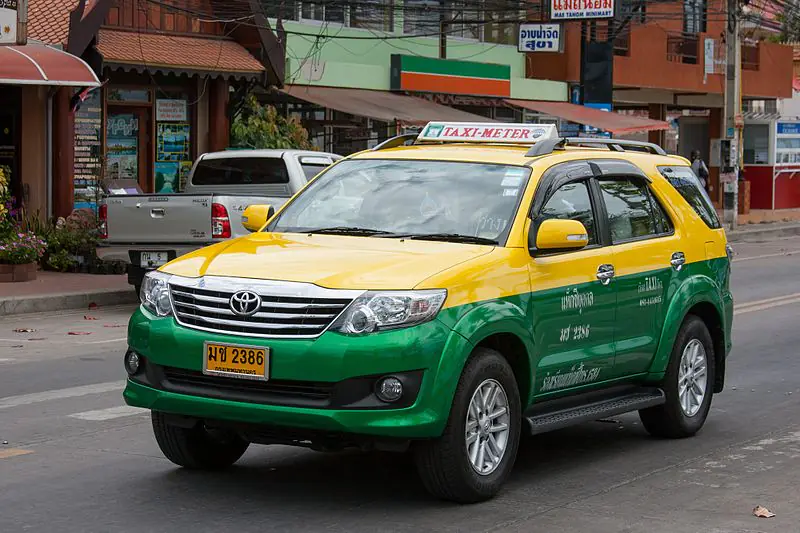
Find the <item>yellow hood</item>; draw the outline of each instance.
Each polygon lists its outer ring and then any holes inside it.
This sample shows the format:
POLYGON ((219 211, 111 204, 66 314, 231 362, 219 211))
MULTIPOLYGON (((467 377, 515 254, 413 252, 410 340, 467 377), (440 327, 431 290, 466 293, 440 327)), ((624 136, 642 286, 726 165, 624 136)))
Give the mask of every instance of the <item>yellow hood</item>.
POLYGON ((444 242, 344 236, 255 233, 248 236, 207 247, 180 257, 160 269, 165 272, 188 277, 209 276, 226 276, 313 283, 323 287, 341 289, 411 289, 429 277, 458 264, 491 252, 493 247, 444 242))

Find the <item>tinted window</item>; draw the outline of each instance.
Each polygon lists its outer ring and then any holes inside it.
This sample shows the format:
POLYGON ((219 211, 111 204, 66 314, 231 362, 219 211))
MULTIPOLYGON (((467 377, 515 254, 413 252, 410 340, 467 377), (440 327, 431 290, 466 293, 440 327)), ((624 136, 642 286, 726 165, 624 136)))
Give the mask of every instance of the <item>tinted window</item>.
POLYGON ((234 157, 227 159, 204 159, 199 162, 192 178, 192 184, 197 186, 218 185, 244 185, 285 184, 289 182, 289 176, 283 159, 277 158, 267 158, 234 157))
POLYGON ((709 197, 691 168, 687 166, 678 166, 674 167, 658 167, 662 174, 689 204, 703 221, 711 228, 717 229, 721 227, 717 214, 709 197))
POLYGON ((355 160, 339 162, 321 175, 286 207, 267 230, 273 232, 303 232, 314 229, 346 226, 371 229, 394 234, 416 234, 453 233, 502 241, 506 238, 530 174, 530 168, 503 165, 433 161, 385 160, 355 160))
POLYGON ((589 244, 597 244, 597 240, 595 220, 592 209, 588 187, 585 182, 573 182, 565 185, 558 189, 541 210, 538 220, 554 219, 567 219, 579 221, 586 227, 589 239, 589 244))
POLYGON ((612 242, 615 243, 650 236, 659 233, 656 226, 648 191, 645 186, 627 179, 603 180, 599 182, 608 216, 612 242))

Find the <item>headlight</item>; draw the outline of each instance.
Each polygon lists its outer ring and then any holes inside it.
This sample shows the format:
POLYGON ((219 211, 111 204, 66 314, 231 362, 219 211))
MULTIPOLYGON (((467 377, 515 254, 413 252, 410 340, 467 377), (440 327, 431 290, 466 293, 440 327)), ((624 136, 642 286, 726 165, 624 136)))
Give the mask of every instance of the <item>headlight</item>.
POLYGON ((447 295, 446 290, 435 290, 407 291, 391 291, 369 292, 358 298, 350 305, 342 316, 331 326, 332 330, 351 335, 357 335, 371 333, 377 331, 413 326, 426 322, 434 318, 442 307, 447 295))
POLYGON ((156 271, 150 271, 145 275, 140 292, 140 299, 142 306, 152 313, 160 317, 168 316, 172 314, 172 308, 169 291, 168 280, 172 275, 156 271))

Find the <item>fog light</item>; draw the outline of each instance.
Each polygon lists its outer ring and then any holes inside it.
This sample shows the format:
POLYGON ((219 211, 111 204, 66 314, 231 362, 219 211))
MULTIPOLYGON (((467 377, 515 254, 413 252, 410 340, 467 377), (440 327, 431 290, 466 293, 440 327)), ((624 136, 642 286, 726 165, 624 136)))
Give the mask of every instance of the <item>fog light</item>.
POLYGON ((400 399, 403 393, 403 386, 401 381, 395 377, 387 377, 380 380, 377 385, 376 394, 381 401, 392 403, 400 399))
POLYGON ((126 370, 129 375, 134 375, 138 372, 140 364, 140 359, 137 353, 133 351, 127 352, 125 357, 124 364, 126 370))

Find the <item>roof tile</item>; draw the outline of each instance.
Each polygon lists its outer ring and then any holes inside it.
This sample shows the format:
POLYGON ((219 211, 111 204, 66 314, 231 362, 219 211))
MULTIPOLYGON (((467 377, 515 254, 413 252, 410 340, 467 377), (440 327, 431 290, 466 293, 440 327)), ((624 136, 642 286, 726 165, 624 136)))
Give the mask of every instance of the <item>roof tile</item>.
POLYGON ((266 68, 243 47, 234 41, 230 40, 149 33, 141 33, 101 29, 98 38, 98 48, 107 63, 126 64, 134 64, 146 67, 168 67, 218 72, 262 72, 266 68))
POLYGON ((28 9, 28 36, 32 39, 55 45, 65 45, 67 41, 69 32, 69 14, 78 4, 79 0, 29 0, 28 9))

